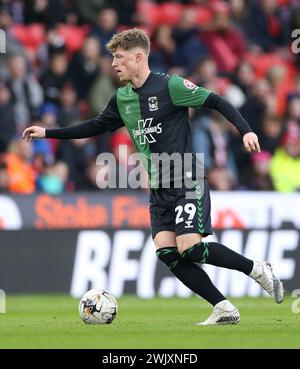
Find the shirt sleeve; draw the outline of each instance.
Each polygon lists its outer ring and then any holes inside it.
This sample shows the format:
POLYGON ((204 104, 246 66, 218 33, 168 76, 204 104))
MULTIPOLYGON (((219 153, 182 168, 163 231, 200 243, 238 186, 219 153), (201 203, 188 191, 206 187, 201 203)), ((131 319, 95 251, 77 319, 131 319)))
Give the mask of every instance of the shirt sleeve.
POLYGON ((253 132, 247 122, 242 116, 238 110, 224 98, 214 93, 210 93, 209 97, 205 100, 204 106, 218 111, 221 114, 236 127, 243 137, 246 133, 253 132))
POLYGON ((74 139, 85 138, 95 136, 106 131, 113 131, 125 125, 124 124, 119 114, 116 101, 116 96, 114 95, 110 100, 105 108, 99 115, 94 118, 73 126, 55 129, 46 129, 46 138, 69 139, 74 139))
POLYGON ((97 117, 97 122, 98 126, 104 127, 106 131, 115 131, 115 130, 124 126, 124 122, 122 120, 118 110, 116 96, 115 94, 110 100, 105 108, 97 117))
POLYGON ((200 108, 204 103, 206 99, 209 95, 211 91, 196 85, 190 81, 181 77, 176 75, 172 75, 169 80, 168 84, 169 92, 171 99, 174 105, 180 107, 185 107, 200 108))

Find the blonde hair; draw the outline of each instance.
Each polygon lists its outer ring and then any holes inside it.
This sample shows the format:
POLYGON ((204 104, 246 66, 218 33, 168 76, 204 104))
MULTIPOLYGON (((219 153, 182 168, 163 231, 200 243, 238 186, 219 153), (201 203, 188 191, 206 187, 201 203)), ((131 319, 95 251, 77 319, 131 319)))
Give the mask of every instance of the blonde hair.
POLYGON ((149 38, 145 32, 139 29, 135 28, 133 29, 127 30, 117 34, 115 34, 112 38, 106 45, 110 52, 113 53, 119 48, 126 50, 130 50, 136 47, 139 47, 145 51, 146 55, 149 56, 150 50, 150 42, 149 38))

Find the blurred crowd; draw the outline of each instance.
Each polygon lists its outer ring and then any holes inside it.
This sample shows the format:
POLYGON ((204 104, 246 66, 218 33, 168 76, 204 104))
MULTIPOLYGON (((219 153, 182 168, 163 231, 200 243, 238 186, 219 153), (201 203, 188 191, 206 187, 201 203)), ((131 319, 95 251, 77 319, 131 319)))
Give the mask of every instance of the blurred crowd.
POLYGON ((0 191, 27 194, 39 191, 54 194, 70 191, 97 189, 96 179, 98 168, 96 158, 99 153, 112 151, 121 167, 127 167, 127 156, 135 149, 125 129, 82 140, 41 140, 25 143, 21 138, 22 131, 27 125, 38 124, 48 128, 69 126, 93 117, 101 111, 120 84, 111 66, 111 57, 104 46, 116 32, 136 26, 145 30, 151 38, 150 66, 153 71, 180 74, 193 82, 225 97, 239 110, 259 137, 262 152, 250 155, 244 150, 239 132, 216 112, 204 109, 190 111, 192 123, 194 152, 204 152, 207 174, 212 190, 257 190, 290 192, 300 190, 300 53, 294 53, 292 31, 300 28, 300 0, 207 0, 173 1, 125 0, 121 1, 89 0, 0 0, 0 27, 6 34, 6 52, 0 54, 0 191), (127 145, 128 150, 118 151, 119 145, 127 145))

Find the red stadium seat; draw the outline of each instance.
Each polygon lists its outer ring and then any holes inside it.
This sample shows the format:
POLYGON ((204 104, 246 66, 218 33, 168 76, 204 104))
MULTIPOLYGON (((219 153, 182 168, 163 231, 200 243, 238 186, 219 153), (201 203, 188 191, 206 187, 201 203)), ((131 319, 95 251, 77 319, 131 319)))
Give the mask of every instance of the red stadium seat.
POLYGON ((154 26, 158 24, 159 24, 159 10, 157 5, 147 0, 139 0, 137 4, 137 12, 138 18, 140 23, 145 23, 143 24, 154 26))
POLYGON ((289 92, 293 90, 294 80, 297 73, 296 68, 292 64, 287 62, 284 58, 279 55, 275 53, 266 53, 259 56, 249 53, 247 56, 247 60, 252 64, 255 73, 258 78, 267 78, 268 73, 271 67, 278 65, 284 66, 286 68, 287 74, 284 81, 273 91, 276 95, 277 99, 277 114, 280 115, 284 114, 286 107, 287 102, 286 98, 289 92))
POLYGON ((76 26, 64 24, 60 24, 58 28, 58 32, 64 39, 66 44, 67 50, 71 53, 80 50, 83 44, 85 38, 91 27, 87 26, 76 26))
POLYGON ((182 11, 186 8, 192 8, 196 12, 197 16, 197 22, 199 25, 208 23, 211 21, 213 14, 213 10, 208 6, 191 6, 189 5, 185 6, 179 3, 167 2, 163 3, 159 5, 153 3, 147 0, 140 0, 137 6, 137 10, 138 16, 141 22, 151 26, 155 27, 161 24, 165 24, 175 26, 178 24, 182 11))
POLYGON ((279 55, 275 53, 265 53, 258 56, 255 54, 251 53, 247 53, 246 58, 251 64, 253 66, 255 73, 258 78, 265 78, 270 67, 276 65, 286 65, 290 70, 290 65, 286 63, 286 61, 279 55))
POLYGON ((166 2, 158 6, 158 10, 157 21, 159 24, 163 24, 174 25, 178 24, 180 16, 184 7, 183 6, 182 4, 176 3, 166 2))
POLYGON ((212 9, 209 8, 204 6, 198 6, 194 8, 197 14, 197 24, 200 26, 204 24, 208 24, 211 21, 213 17, 213 13, 212 9))
POLYGON ((278 0, 278 5, 280 6, 284 6, 289 5, 290 1, 291 0, 278 0))
POLYGON ((18 41, 26 48, 33 49, 37 49, 41 44, 45 42, 45 29, 43 24, 35 23, 33 23, 28 25, 16 24, 11 27, 11 32, 13 36, 17 38, 18 41))
POLYGON ((26 43, 27 35, 26 26, 21 24, 14 24, 16 25, 12 25, 10 29, 11 34, 23 45, 27 44, 26 43))

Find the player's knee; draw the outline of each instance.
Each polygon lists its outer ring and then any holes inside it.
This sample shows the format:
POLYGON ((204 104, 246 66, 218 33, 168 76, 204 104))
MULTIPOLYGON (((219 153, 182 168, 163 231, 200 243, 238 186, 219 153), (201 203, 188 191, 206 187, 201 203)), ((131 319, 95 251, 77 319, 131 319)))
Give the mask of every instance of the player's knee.
POLYGON ((201 244, 201 240, 200 242, 192 243, 193 244, 188 243, 180 245, 180 247, 178 244, 178 250, 181 255, 183 255, 185 252, 193 247, 194 247, 195 244, 201 244))
POLYGON ((178 250, 181 255, 187 250, 194 246, 196 244, 197 244, 201 243, 202 239, 201 235, 197 235, 194 237, 187 237, 177 238, 177 246, 178 250))
POLYGON ((181 255, 187 250, 194 245, 188 244, 181 244, 179 245, 178 246, 178 250, 181 255))

